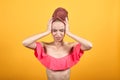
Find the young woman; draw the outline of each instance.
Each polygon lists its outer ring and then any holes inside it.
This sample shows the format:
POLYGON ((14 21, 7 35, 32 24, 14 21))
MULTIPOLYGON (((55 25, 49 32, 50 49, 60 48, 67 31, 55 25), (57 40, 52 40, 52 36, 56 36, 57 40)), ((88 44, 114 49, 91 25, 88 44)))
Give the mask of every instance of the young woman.
POLYGON ((68 18, 68 13, 64 8, 58 7, 54 12, 51 19, 50 20, 48 24, 48 28, 45 32, 38 34, 35 35, 28 38, 23 41, 23 45, 26 47, 34 50, 34 53, 37 59, 46 67, 46 71, 48 79, 49 80, 70 80, 70 68, 76 64, 80 59, 80 58, 84 52, 84 51, 89 50, 92 48, 92 43, 87 40, 73 34, 69 31, 68 18), (54 41, 50 42, 51 43, 43 42, 37 42, 37 40, 42 38, 43 37, 44 37, 51 33, 52 34, 54 41), (77 42, 65 42, 63 41, 65 34, 75 40, 77 42))

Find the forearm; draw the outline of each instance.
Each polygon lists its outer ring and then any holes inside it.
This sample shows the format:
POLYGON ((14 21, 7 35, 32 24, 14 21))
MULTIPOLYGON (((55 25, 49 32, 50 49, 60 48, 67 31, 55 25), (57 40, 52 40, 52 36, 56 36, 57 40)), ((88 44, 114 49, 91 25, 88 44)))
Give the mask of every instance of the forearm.
POLYGON ((79 37, 75 35, 70 32, 65 33, 70 37, 76 41, 80 43, 84 51, 85 50, 90 50, 88 49, 92 48, 92 43, 89 41, 81 37, 79 37))
POLYGON ((33 36, 29 37, 23 41, 23 45, 27 46, 31 44, 39 39, 40 39, 45 36, 46 36, 51 32, 47 31, 46 32, 42 32, 44 33, 37 34, 33 36))

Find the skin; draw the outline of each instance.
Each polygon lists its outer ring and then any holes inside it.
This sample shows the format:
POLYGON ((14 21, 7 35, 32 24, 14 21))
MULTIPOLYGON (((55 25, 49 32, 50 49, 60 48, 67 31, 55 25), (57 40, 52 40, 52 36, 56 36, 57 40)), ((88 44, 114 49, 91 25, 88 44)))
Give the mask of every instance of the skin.
MULTIPOLYGON (((65 56, 69 54, 69 52, 73 46, 74 47, 76 44, 80 43, 81 45, 81 49, 85 51, 88 50, 90 50, 92 47, 91 41, 90 43, 89 41, 85 39, 80 37, 73 34, 69 31, 69 27, 67 17, 64 25, 61 21, 56 21, 52 23, 52 19, 49 20, 48 26, 48 30, 45 32, 38 34, 32 36, 24 40, 23 43, 24 46, 31 49, 35 49, 36 47, 36 46, 35 42, 39 39, 40 39, 45 36, 46 36, 51 33, 53 37, 54 41, 49 43, 44 42, 40 42, 42 43, 42 47, 43 46, 46 48, 47 54, 51 56, 56 58, 60 58, 65 56), (65 42, 63 41, 65 34, 75 40, 77 41, 75 42, 65 42)), ((54 71, 49 69, 46 69, 46 73, 48 78, 48 80, 70 80, 70 69, 58 71, 54 71)))
MULTIPOLYGON (((53 37, 54 41, 50 43, 45 44, 44 42, 44 44, 47 50, 48 54, 49 55, 56 58, 60 58, 65 56, 68 55, 69 52, 72 47, 73 46, 69 46, 68 43, 63 42, 63 39, 65 35, 65 26, 62 22, 58 21, 57 21, 53 23, 52 26, 51 33, 53 37)), ((47 74, 48 80, 69 80, 70 78, 70 69, 59 71, 54 71, 47 69, 46 68, 46 72, 47 74)))

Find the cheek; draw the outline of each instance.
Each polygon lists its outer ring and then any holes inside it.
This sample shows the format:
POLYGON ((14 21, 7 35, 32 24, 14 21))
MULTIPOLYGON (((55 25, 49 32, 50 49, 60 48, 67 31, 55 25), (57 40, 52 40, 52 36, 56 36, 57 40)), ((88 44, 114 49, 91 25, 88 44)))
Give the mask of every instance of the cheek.
POLYGON ((58 34, 55 32, 51 32, 52 36, 54 37, 60 35, 62 37, 66 36, 65 35, 65 32, 60 32, 62 33, 58 34))
POLYGON ((53 37, 57 34, 55 32, 51 32, 51 33, 53 37))
POLYGON ((61 35, 63 38, 65 36, 65 32, 62 32, 61 35))
POLYGON ((64 35, 66 34, 66 30, 63 30, 65 31, 61 33, 64 35))

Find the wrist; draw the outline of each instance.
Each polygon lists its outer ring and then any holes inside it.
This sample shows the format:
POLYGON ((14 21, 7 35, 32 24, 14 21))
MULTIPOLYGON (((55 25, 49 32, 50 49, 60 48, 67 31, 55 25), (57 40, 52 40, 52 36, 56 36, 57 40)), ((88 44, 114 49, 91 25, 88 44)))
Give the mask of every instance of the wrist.
POLYGON ((66 31, 66 34, 69 35, 72 33, 70 31, 66 31))
POLYGON ((52 32, 49 30, 47 30, 46 33, 48 33, 48 34, 52 32))

